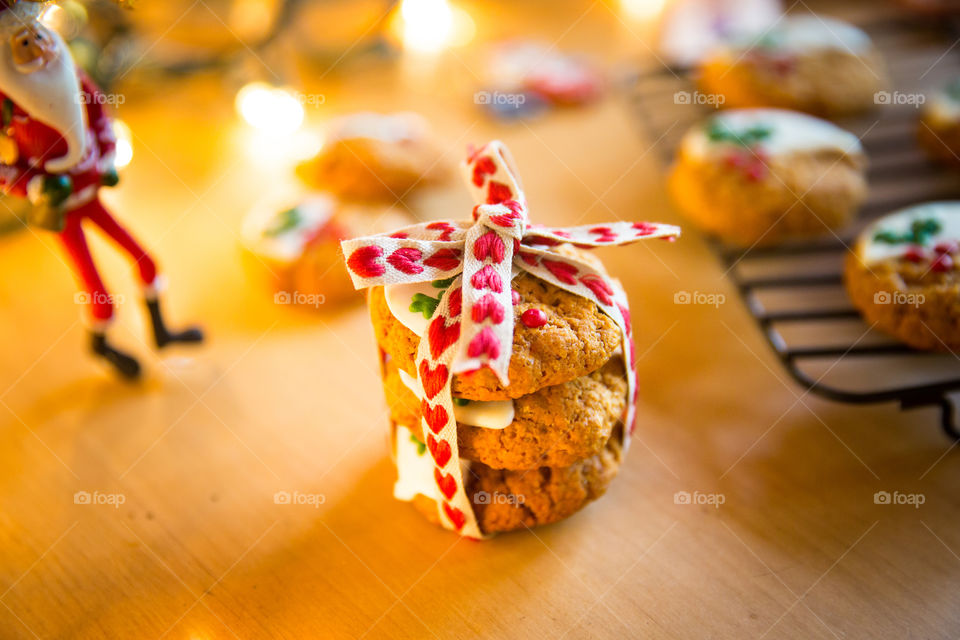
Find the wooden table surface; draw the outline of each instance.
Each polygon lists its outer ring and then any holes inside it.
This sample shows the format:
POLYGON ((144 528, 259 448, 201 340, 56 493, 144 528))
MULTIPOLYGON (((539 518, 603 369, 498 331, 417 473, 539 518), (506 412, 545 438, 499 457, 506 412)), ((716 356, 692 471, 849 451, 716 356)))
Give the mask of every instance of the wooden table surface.
MULTIPOLYGON (((385 407, 379 386, 374 342, 363 305, 314 312, 274 304, 271 292, 253 282, 240 259, 238 229, 248 205, 290 179, 284 164, 255 158, 231 105, 235 86, 208 76, 164 87, 161 98, 131 98, 120 111, 135 133, 136 158, 109 202, 159 256, 171 283, 167 306, 176 320, 201 319, 211 337, 203 350, 148 356, 146 327, 128 265, 103 241, 94 246, 114 291, 122 296, 116 339, 143 356, 149 373, 139 386, 117 383, 86 356, 72 279, 50 234, 27 232, 0 238, 0 546, 0 639, 17 638, 581 638, 947 638, 959 635, 960 455, 937 429, 935 411, 839 405, 805 394, 785 375, 695 230, 679 241, 607 250, 601 255, 624 282, 633 303, 641 389, 637 438, 619 477, 604 498, 564 523, 477 543, 428 525, 410 506, 393 500, 385 407), (680 290, 723 294, 720 306, 673 304, 680 290), (874 504, 877 490, 923 495, 921 506, 874 504), (322 495, 322 505, 277 505, 276 491, 322 495), (122 504, 74 504, 77 491, 121 496, 122 504), (680 491, 721 496, 719 506, 676 503, 680 491)), ((379 62, 352 63, 320 80, 317 71, 301 70, 304 90, 323 91, 327 102, 308 114, 312 121, 357 109, 415 109, 429 116, 447 143, 451 163, 468 143, 499 137, 508 143, 519 163, 535 220, 567 224, 626 218, 678 221, 665 199, 661 169, 619 94, 583 110, 555 112, 528 124, 501 124, 485 118, 472 103, 481 50, 470 46, 425 71, 379 62)), ((585 48, 617 70, 649 54, 637 26, 622 22, 605 3, 528 4, 506 13, 507 3, 477 14, 478 38, 531 34, 564 48, 585 48)), ((466 192, 455 179, 405 203, 422 218, 464 217, 470 209, 466 192)))

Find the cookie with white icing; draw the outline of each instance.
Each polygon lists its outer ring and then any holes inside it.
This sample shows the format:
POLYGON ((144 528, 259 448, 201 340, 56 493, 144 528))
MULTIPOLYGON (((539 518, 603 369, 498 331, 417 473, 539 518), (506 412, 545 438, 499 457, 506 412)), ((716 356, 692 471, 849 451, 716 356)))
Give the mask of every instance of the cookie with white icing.
POLYGON ((875 106, 875 93, 889 85, 884 60, 865 32, 850 24, 824 16, 810 14, 783 18, 771 28, 724 43, 705 57, 699 68, 699 84, 703 92, 723 96, 722 106, 729 108, 754 107, 780 107, 833 116, 862 112, 875 106))
POLYGON ((848 223, 866 197, 866 156, 857 137, 829 122, 799 112, 777 109, 740 109, 721 112, 694 126, 683 137, 668 180, 668 188, 677 207, 705 230, 735 245, 773 244, 791 238, 827 233, 848 223))
POLYGON ((342 260, 339 244, 342 239, 361 233, 375 233, 411 223, 410 217, 396 209, 345 204, 331 194, 315 193, 299 199, 293 198, 265 201, 253 206, 244 219, 241 235, 247 273, 258 280, 268 281, 278 304, 297 304, 320 308, 346 300, 361 300, 340 264, 342 260))
POLYGON ((927 97, 922 110, 918 130, 919 141, 926 151, 935 159, 950 165, 960 166, 960 77, 927 97))
POLYGON ((960 270, 956 264, 960 259, 960 202, 934 202, 908 208, 883 217, 864 230, 845 262, 845 285, 851 300, 868 322, 917 349, 940 351, 957 351, 960 347, 960 270))
POLYGON ((417 114, 409 112, 382 114, 371 112, 360 112, 336 119, 329 124, 321 150, 315 157, 301 164, 297 169, 298 176, 310 187, 329 191, 343 198, 368 201, 377 200, 394 202, 400 200, 412 190, 436 182, 444 173, 442 155, 426 120, 417 114))

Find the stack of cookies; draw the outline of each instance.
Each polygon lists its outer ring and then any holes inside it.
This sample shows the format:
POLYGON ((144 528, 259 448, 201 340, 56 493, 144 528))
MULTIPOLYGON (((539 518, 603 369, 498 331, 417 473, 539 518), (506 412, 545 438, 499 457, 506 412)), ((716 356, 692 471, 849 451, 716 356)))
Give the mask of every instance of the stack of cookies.
POLYGON ((341 248, 355 287, 369 289, 368 301, 381 354, 383 380, 392 419, 392 447, 399 475, 393 491, 398 499, 414 502, 430 520, 471 538, 555 522, 569 516, 605 492, 628 445, 634 420, 636 393, 635 358, 628 301, 623 290, 599 262, 579 250, 622 245, 653 239, 675 240, 681 232, 677 227, 643 221, 594 224, 562 228, 531 223, 516 167, 504 143, 494 141, 470 150, 461 170, 475 203, 470 219, 420 223, 389 233, 343 241, 341 248))
MULTIPOLYGON (((519 273, 511 282, 514 305, 513 349, 509 367, 510 385, 503 387, 490 369, 454 376, 452 385, 463 479, 481 531, 487 534, 546 524, 566 518, 603 494, 620 466, 625 411, 629 402, 621 332, 616 322, 598 308, 596 304, 527 273, 519 273)), ((429 450, 420 429, 423 392, 417 377, 415 362, 418 345, 447 282, 381 285, 370 290, 369 304, 376 337, 383 356, 383 381, 390 412, 398 475, 393 494, 397 499, 410 501, 431 520, 437 520, 438 487, 434 477, 434 458, 439 452, 429 450)))

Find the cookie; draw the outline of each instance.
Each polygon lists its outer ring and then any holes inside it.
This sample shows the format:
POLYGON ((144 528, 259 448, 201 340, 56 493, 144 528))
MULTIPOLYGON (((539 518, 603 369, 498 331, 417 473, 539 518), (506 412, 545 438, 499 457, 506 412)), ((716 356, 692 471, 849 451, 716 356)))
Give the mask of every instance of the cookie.
MULTIPOLYGON (((783 8, 778 0, 739 0, 735 2, 718 2, 714 0, 673 0, 663 5, 657 25, 657 53, 663 61, 673 67, 688 68, 693 66, 718 47, 738 34, 763 32, 783 17, 783 8)), ((644 13, 640 18, 647 18, 648 5, 640 2, 636 6, 644 13)), ((624 3, 624 9, 628 8, 631 3, 624 3)))
POLYGON ((845 22, 812 14, 783 18, 771 28, 746 37, 741 37, 724 44, 705 57, 699 68, 699 84, 702 92, 723 96, 723 105, 728 108, 757 107, 780 107, 829 116, 849 115, 875 107, 875 94, 888 86, 887 74, 882 57, 864 31, 845 22))
POLYGON ((798 112, 775 109, 742 109, 722 112, 691 128, 683 138, 668 180, 668 188, 677 207, 690 219, 707 231, 735 245, 773 244, 791 238, 827 233, 848 223, 866 198, 866 157, 857 137, 826 121, 798 112))
POLYGON ((868 322, 917 349, 940 351, 955 351, 960 349, 960 274, 956 263, 960 258, 960 202, 939 202, 914 206, 883 217, 865 229, 846 259, 844 275, 846 288, 851 300, 868 322))
POLYGON ((297 174, 309 187, 329 191, 345 199, 399 201, 416 187, 427 185, 439 179, 443 173, 441 154, 432 138, 428 123, 419 115, 412 113, 381 114, 369 112, 362 112, 340 118, 331 123, 322 148, 318 155, 297 167, 297 174))
POLYGON ((275 291, 274 299, 277 304, 298 304, 318 308, 349 300, 361 300, 341 266, 340 241, 353 235, 379 232, 411 222, 407 215, 395 209, 345 204, 330 194, 318 193, 303 198, 260 203, 254 206, 243 220, 242 241, 247 272, 255 279, 269 282, 269 287, 275 291))
MULTIPOLYGON (((570 381, 599 369, 622 344, 619 326, 592 302, 526 273, 521 273, 511 281, 515 292, 513 349, 509 370, 510 385, 504 389, 492 371, 485 369, 453 378, 453 395, 471 400, 504 400, 524 396, 540 389, 570 381), (526 323, 523 314, 532 310, 526 323), (529 322, 535 315, 537 322, 529 322)), ((399 367, 411 375, 416 375, 415 358, 420 338, 427 324, 429 309, 409 310, 414 301, 438 296, 439 292, 431 283, 412 285, 405 284, 371 288, 368 301, 376 338, 381 348, 395 360, 399 367)))
MULTIPOLYGON (((626 407, 627 391, 622 358, 615 356, 597 371, 565 383, 541 389, 536 392, 513 400, 489 401, 455 401, 454 409, 458 423, 458 444, 461 457, 495 468, 519 470, 548 466, 552 467, 565 466, 597 454, 606 444, 615 426, 621 422, 626 407)), ((394 361, 385 364, 384 386, 392 420, 399 424, 420 425, 422 392, 416 379, 397 368, 394 361)))
MULTIPOLYGON (((594 500, 602 496, 619 470, 622 453, 619 434, 614 434, 598 454, 565 467, 542 467, 530 470, 511 470, 495 469, 480 463, 470 463, 463 471, 468 495, 471 499, 480 529, 485 534, 502 533, 556 522, 572 515, 594 500)), ((395 497, 411 501, 417 509, 432 522, 438 522, 436 502, 440 497, 431 477, 433 466, 428 455, 410 459, 417 454, 416 443, 409 440, 410 430, 398 425, 395 437, 398 455, 398 468, 403 469, 395 487, 395 497)))
POLYGON ((932 94, 924 105, 919 122, 918 137, 921 145, 931 157, 941 162, 955 166, 960 166, 960 78, 932 94))

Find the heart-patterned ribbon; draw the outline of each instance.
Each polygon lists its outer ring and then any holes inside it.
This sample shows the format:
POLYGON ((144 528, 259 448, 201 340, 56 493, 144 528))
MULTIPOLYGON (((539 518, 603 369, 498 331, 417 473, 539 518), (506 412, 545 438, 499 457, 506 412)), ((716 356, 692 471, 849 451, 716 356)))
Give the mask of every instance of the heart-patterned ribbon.
POLYGON ((514 320, 511 282, 514 269, 526 272, 596 303, 622 330, 629 402, 624 418, 624 451, 633 430, 636 396, 635 356, 627 298, 618 283, 582 260, 555 251, 563 243, 586 249, 656 238, 672 240, 680 235, 679 227, 647 222, 628 222, 560 228, 530 224, 526 202, 512 158, 503 142, 493 141, 471 152, 461 167, 475 202, 471 221, 444 221, 416 224, 393 232, 343 241, 341 245, 355 288, 450 279, 452 284, 445 290, 420 342, 416 360, 418 378, 423 391, 421 406, 423 435, 434 462, 434 476, 439 494, 438 511, 443 526, 470 537, 482 538, 461 472, 451 389, 453 375, 490 367, 505 387, 509 384, 508 370, 512 351, 514 320))

